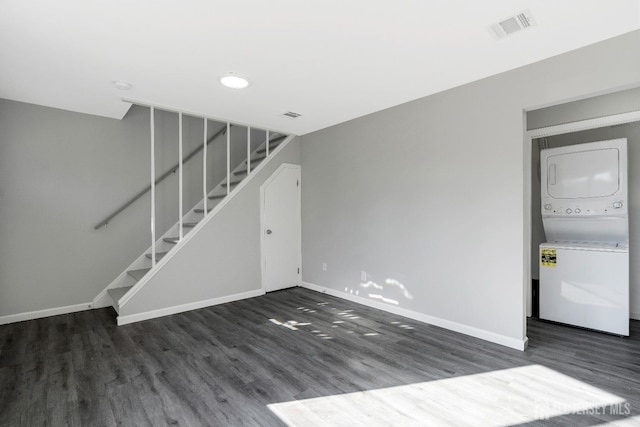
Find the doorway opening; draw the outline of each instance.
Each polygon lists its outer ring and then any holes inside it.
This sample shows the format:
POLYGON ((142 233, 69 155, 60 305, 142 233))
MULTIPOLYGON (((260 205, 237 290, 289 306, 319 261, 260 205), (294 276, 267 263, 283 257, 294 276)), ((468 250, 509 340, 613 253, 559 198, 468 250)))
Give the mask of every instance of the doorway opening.
POLYGON ((281 165, 261 187, 260 192, 261 222, 261 258, 262 286, 265 293, 300 285, 301 279, 301 169, 299 165, 285 163, 281 165))
MULTIPOLYGON (((629 146, 629 165, 640 163, 640 110, 629 112, 534 129, 525 132, 525 151, 528 155, 528 166, 525 178, 529 191, 527 195, 528 213, 529 217, 527 226, 529 233, 528 246, 524 252, 528 254, 527 265, 529 274, 525 280, 525 310, 527 317, 537 317, 539 313, 538 293, 539 271, 538 246, 546 241, 542 221, 540 201, 540 150, 589 142, 622 138, 627 138, 629 146)), ((630 263, 630 318, 640 319, 640 267, 630 263)), ((640 173, 629 168, 629 206, 632 211, 640 211, 640 196, 637 191, 640 190, 640 173)), ((640 219, 636 222, 633 217, 640 218, 636 215, 630 214, 630 250, 633 254, 635 248, 640 248, 640 219)))

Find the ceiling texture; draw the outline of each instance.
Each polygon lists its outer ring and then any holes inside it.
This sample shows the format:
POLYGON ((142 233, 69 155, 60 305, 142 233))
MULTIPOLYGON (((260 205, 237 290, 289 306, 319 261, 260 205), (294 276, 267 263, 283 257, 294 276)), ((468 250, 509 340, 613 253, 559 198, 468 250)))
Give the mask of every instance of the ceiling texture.
POLYGON ((301 135, 566 52, 640 28, 640 0, 395 0, 237 0, 224 2, 213 0, 0 0, 0 98, 119 119, 123 117, 131 106, 123 98, 245 124, 301 135), (496 41, 487 27, 527 9, 532 13, 537 25, 496 41), (224 72, 236 72, 249 78, 251 86, 242 90, 223 88, 218 79, 224 72), (116 90, 114 80, 132 84, 131 90, 116 90), (295 120, 282 115, 290 111, 302 114, 295 120))

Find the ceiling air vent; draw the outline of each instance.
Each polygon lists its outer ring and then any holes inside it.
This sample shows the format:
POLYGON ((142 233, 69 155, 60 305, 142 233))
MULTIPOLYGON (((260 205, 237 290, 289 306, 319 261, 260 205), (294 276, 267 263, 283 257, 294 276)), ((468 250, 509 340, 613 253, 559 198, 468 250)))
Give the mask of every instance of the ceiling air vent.
POLYGON ((300 117, 301 115, 301 114, 294 112, 287 112, 283 114, 283 116, 294 119, 300 117))
POLYGON ((527 9, 522 12, 507 18, 489 26, 488 29, 491 35, 496 39, 502 39, 515 33, 526 29, 536 25, 536 23, 530 11, 527 9))

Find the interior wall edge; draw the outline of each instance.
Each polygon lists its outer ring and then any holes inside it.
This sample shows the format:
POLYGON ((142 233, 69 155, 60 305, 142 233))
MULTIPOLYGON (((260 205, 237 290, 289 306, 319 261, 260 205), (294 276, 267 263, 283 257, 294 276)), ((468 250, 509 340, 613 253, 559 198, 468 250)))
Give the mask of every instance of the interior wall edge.
POLYGON ((527 326, 526 318, 531 317, 532 311, 531 297, 532 289, 531 282, 533 273, 531 263, 532 256, 531 252, 532 211, 532 199, 531 195, 532 181, 531 165, 532 161, 532 144, 527 131, 527 111, 523 109, 522 114, 523 150, 522 162, 523 176, 523 242, 525 242, 523 252, 523 299, 522 301, 525 320, 523 324, 523 336, 526 340, 527 326))

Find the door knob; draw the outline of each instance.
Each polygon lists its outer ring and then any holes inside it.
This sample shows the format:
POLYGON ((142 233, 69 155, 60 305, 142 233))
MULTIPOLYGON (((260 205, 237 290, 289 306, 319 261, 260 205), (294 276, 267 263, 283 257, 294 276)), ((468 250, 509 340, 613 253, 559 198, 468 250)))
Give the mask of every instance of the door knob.
POLYGON ((266 231, 267 236, 268 235, 272 234, 272 230, 268 229, 266 231))

